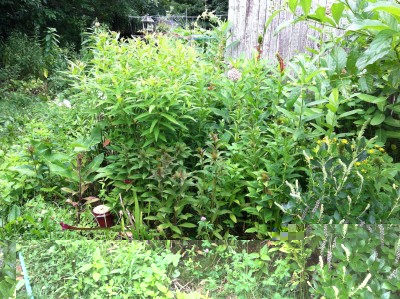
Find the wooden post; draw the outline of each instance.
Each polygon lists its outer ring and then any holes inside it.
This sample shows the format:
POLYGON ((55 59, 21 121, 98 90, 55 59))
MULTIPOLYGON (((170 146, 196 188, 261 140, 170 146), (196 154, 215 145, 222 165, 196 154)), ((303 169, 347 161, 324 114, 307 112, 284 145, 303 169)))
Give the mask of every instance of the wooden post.
MULTIPOLYGON (((283 0, 229 0, 228 21, 232 22, 231 36, 227 44, 236 41, 240 41, 237 45, 227 50, 226 56, 235 58, 243 55, 249 59, 255 53, 258 42, 258 37, 263 35, 264 26, 267 20, 275 10, 279 9, 286 2, 283 0)), ((306 22, 300 22, 289 26, 284 29, 278 34, 274 35, 275 31, 280 24, 293 18, 293 15, 287 12, 280 12, 274 19, 268 28, 264 37, 262 47, 263 52, 261 57, 266 58, 273 59, 278 51, 285 61, 289 59, 299 52, 307 52, 306 47, 315 48, 315 43, 308 38, 309 34, 317 37, 320 33, 310 28, 306 22)), ((313 5, 315 7, 317 3, 330 6, 331 0, 316 0, 313 5)), ((313 23, 314 26, 322 26, 313 23)))

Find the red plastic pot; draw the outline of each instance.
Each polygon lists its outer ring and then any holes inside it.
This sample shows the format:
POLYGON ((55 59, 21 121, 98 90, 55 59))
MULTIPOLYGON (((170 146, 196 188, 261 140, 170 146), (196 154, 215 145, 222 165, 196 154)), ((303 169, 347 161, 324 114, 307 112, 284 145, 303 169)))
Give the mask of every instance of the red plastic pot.
POLYGON ((102 205, 98 205, 100 206, 96 206, 92 211, 92 215, 93 214, 96 220, 100 227, 110 227, 114 225, 114 217, 112 213, 111 215, 110 209, 108 206, 102 205))

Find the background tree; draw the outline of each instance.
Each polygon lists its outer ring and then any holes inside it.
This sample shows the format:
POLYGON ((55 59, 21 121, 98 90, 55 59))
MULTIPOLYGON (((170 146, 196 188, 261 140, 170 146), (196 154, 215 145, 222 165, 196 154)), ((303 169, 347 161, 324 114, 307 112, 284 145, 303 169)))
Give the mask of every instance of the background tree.
POLYGON ((62 44, 68 42, 76 45, 80 44, 80 35, 96 18, 99 22, 108 24, 112 30, 125 32, 129 26, 129 16, 133 15, 156 14, 164 12, 157 0, 116 0, 114 1, 100 0, 93 1, 89 0, 19 0, 14 1, 8 0, 0 0, 0 9, 3 13, 0 16, 0 33, 1 37, 6 38, 10 35, 12 31, 20 31, 29 35, 36 34, 43 35, 47 27, 54 27, 60 35, 60 40, 62 44))
POLYGON ((172 9, 172 14, 186 14, 186 11, 189 16, 195 16, 199 15, 206 10, 213 11, 217 14, 226 15, 228 12, 228 0, 205 0, 207 1, 201 0, 174 0, 170 1, 166 0, 167 1, 160 1, 161 6, 167 11, 172 9))

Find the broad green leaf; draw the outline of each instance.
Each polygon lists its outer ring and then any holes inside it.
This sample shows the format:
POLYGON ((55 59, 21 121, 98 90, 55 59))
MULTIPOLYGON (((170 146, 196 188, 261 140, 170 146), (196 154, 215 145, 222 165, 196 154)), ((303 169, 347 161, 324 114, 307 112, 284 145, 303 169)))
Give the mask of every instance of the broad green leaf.
POLYGON ((248 229, 244 232, 247 233, 253 233, 258 231, 258 228, 257 227, 253 227, 248 229))
POLYGON ((92 264, 86 264, 80 268, 79 271, 81 272, 85 272, 90 269, 92 268, 92 264))
POLYGON ((329 97, 329 104, 325 105, 329 108, 328 109, 335 113, 338 109, 339 105, 339 92, 337 88, 333 88, 331 93, 329 97))
POLYGON ((310 82, 313 78, 317 76, 317 75, 322 73, 323 74, 328 69, 326 68, 319 68, 319 69, 311 73, 306 77, 305 82, 306 83, 310 82))
MULTIPOLYGON (((387 131, 382 129, 379 129, 375 131, 375 136, 377 136, 377 140, 376 141, 378 142, 385 143, 388 137, 387 135, 387 131)), ((400 133, 399 136, 400 138, 400 133)))
POLYGON ((367 19, 365 20, 358 20, 352 23, 351 24, 350 26, 345 29, 348 31, 369 30, 383 30, 390 29, 390 27, 380 21, 376 20, 367 19))
POLYGON ((180 227, 193 228, 197 227, 198 226, 192 223, 187 223, 189 222, 185 223, 179 224, 180 227))
POLYGON ((230 219, 235 223, 237 223, 237 220, 235 215, 233 214, 229 214, 230 219))
POLYGON ((377 256, 377 252, 375 251, 373 251, 373 252, 366 262, 367 265, 370 266, 375 262, 377 256))
POLYGON ((373 126, 380 125, 385 119, 385 115, 382 113, 376 112, 374 116, 371 120, 370 124, 373 126))
POLYGON ((332 53, 333 58, 336 64, 336 71, 339 75, 346 66, 347 62, 347 54, 343 48, 339 47, 337 49, 336 47, 332 53))
POLYGON ((381 286, 382 289, 385 289, 395 291, 399 289, 395 289, 397 288, 388 282, 386 280, 381 286))
POLYGON ((380 1, 375 3, 369 4, 369 5, 365 10, 366 12, 371 11, 384 11, 394 16, 399 20, 400 14, 400 5, 394 2, 388 1, 380 1))
POLYGON ((154 135, 155 141, 158 141, 159 133, 159 127, 157 127, 159 126, 155 127, 154 131, 154 135))
POLYGON ((323 20, 324 16, 325 18, 326 12, 326 8, 321 6, 320 6, 316 9, 315 14, 315 15, 318 19, 323 20))
POLYGON ((97 260, 101 259, 101 255, 99 247, 97 247, 93 255, 93 260, 97 261, 97 260))
POLYGON ((104 153, 102 153, 98 155, 84 168, 83 172, 85 176, 87 176, 97 170, 100 166, 104 159, 104 153))
POLYGON ((388 138, 400 139, 400 131, 383 131, 385 132, 385 136, 388 138))
POLYGON ((182 232, 181 231, 177 226, 171 225, 171 227, 170 227, 172 231, 176 232, 178 235, 182 235, 182 232))
POLYGON ((140 121, 144 119, 145 119, 151 115, 151 113, 147 112, 145 112, 135 117, 136 122, 137 121, 140 121))
POLYGON ((400 104, 393 104, 395 105, 390 105, 386 108, 388 108, 399 114, 400 114, 400 104))
POLYGON ((163 293, 163 294, 167 292, 167 290, 168 290, 166 286, 165 286, 160 283, 156 282, 155 284, 158 290, 163 293))
POLYGON ((66 187, 61 188, 62 191, 69 193, 73 195, 77 194, 78 192, 66 187))
POLYGON ((158 126, 155 128, 160 127, 166 127, 172 131, 175 131, 175 129, 171 124, 171 123, 165 120, 161 120, 163 121, 159 121, 159 126, 158 126))
POLYGON ((290 11, 294 14, 296 10, 298 4, 298 0, 289 0, 288 4, 290 11))
POLYGON ((153 130, 155 126, 158 122, 158 119, 154 119, 150 127, 149 133, 150 131, 150 134, 153 130))
POLYGON ((89 148, 95 145, 96 145, 102 141, 102 132, 100 127, 98 126, 97 126, 92 129, 92 131, 90 137, 83 140, 83 144, 87 147, 89 148))
POLYGON ((360 109, 357 109, 353 110, 343 113, 338 116, 338 119, 344 118, 357 113, 358 114, 363 114, 364 112, 364 110, 360 109))
POLYGON ((316 113, 314 114, 313 114, 303 118, 303 120, 305 123, 310 121, 324 116, 326 114, 322 113, 316 113))
MULTIPOLYGON (((159 224, 161 225, 157 226, 157 230, 163 230, 170 227, 171 225, 171 223, 162 223, 164 224, 159 224)), ((155 216, 149 216, 144 219, 153 220, 160 220, 155 216)))
POLYGON ((389 81, 393 88, 398 89, 400 88, 400 69, 392 69, 392 71, 389 76, 389 81))
POLYGON ((326 105, 326 106, 331 112, 336 113, 338 108, 338 107, 335 106, 329 103, 329 104, 326 105))
POLYGON ((310 11, 312 2, 312 0, 300 0, 300 4, 306 16, 307 15, 308 15, 310 11))
POLYGON ((19 166, 14 166, 9 168, 9 170, 16 171, 20 174, 29 177, 36 177, 37 175, 33 167, 29 165, 17 165, 19 166))
POLYGON ((101 276, 101 274, 97 272, 94 272, 92 275, 94 280, 97 282, 100 278, 101 276))
POLYGON ((15 220, 19 217, 21 213, 20 214, 20 209, 17 205, 13 205, 9 211, 7 218, 8 221, 10 222, 15 220))
POLYGON ((381 103, 386 101, 386 97, 376 97, 371 95, 363 94, 358 94, 357 97, 364 101, 371 103, 372 103, 376 104, 381 103))
POLYGON ((326 123, 333 128, 334 127, 336 126, 336 122, 335 113, 331 111, 327 111, 329 112, 326 115, 326 123))
POLYGON ((384 122, 386 124, 393 127, 400 127, 400 120, 394 119, 394 118, 390 116, 386 118, 384 122))
POLYGON ((183 129, 187 129, 186 126, 185 126, 180 122, 178 122, 175 118, 170 115, 166 113, 160 113, 161 117, 162 116, 171 122, 183 128, 183 129))
POLYGON ((73 171, 65 166, 61 166, 53 163, 48 163, 49 168, 51 173, 66 178, 75 182, 79 182, 79 180, 78 176, 73 173, 73 171))
POLYGON ((358 82, 359 84, 360 91, 368 93, 371 93, 374 89, 374 80, 372 76, 367 73, 367 74, 361 76, 358 82))
POLYGON ((275 10, 267 20, 264 26, 264 35, 266 31, 270 24, 277 15, 282 11, 284 10, 280 9, 279 10, 275 10))
POLYGON ((339 24, 341 18, 344 10, 344 4, 342 3, 333 3, 331 7, 332 16, 336 23, 339 24))
MULTIPOLYGON (((301 89, 300 87, 296 87, 294 88, 293 88, 288 96, 286 103, 286 107, 287 109, 291 109, 294 105, 297 100, 298 100, 301 95, 301 89)), ((290 115, 290 113, 288 114, 290 115)), ((292 116, 288 116, 290 117, 292 116)))
POLYGON ((371 43, 368 48, 364 53, 357 61, 356 65, 359 70, 363 70, 367 66, 371 64, 384 57, 391 52, 392 48, 391 44, 392 44, 393 35, 394 31, 392 30, 384 30, 378 33, 378 34, 371 43))

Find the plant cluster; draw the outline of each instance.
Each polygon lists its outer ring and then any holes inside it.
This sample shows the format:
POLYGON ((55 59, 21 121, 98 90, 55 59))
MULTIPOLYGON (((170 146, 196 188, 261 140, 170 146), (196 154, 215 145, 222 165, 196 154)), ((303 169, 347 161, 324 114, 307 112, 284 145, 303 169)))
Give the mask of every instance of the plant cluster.
MULTIPOLYGON (((272 229, 291 222, 316 223, 338 222, 357 223, 363 221, 378 223, 385 219, 394 223, 399 210, 397 193, 398 167, 388 155, 380 140, 368 140, 363 136, 367 122, 360 122, 355 131, 348 131, 338 121, 346 122, 354 111, 338 110, 344 96, 338 87, 329 87, 334 79, 327 68, 316 69, 316 61, 326 59, 324 49, 313 59, 301 56, 291 62, 286 70, 281 58, 278 67, 257 59, 232 61, 229 65, 218 59, 217 51, 211 61, 209 56, 196 50, 193 44, 163 36, 148 37, 144 40, 119 40, 119 36, 98 29, 88 42, 89 61, 73 63, 70 73, 75 102, 86 103, 88 118, 97 119, 102 136, 104 163, 98 172, 105 185, 105 201, 120 210, 121 194, 126 208, 132 209, 137 197, 137 208, 143 216, 143 225, 155 236, 166 238, 184 238, 192 236, 225 239, 232 236, 252 234, 260 238, 268 237, 272 229), (337 208, 338 198, 347 203, 337 208), (314 148, 309 145, 320 139, 314 148), (306 195, 301 197, 300 190, 305 190, 306 195), (379 172, 379 181, 374 179, 379 172), (199 221, 202 216, 206 221, 199 221)), ((373 97, 354 93, 359 98, 373 97)))
POLYGON ((15 295, 16 281, 16 242, 7 241, 1 241, 0 244, 0 293, 3 298, 10 298, 15 295))
MULTIPOLYGON (((45 122, 41 113, 23 129, 25 133, 13 150, 3 146, 1 185, 5 213, 6 235, 21 228, 24 222, 16 222, 29 199, 35 198, 33 206, 41 206, 42 199, 70 205, 76 213, 76 223, 56 217, 57 221, 73 225, 80 222, 80 215, 90 215, 90 207, 98 201, 108 204, 117 216, 121 229, 127 228, 135 238, 219 239, 242 238, 269 238, 272 230, 289 223, 372 223, 397 223, 399 214, 398 165, 393 162, 393 147, 383 143, 381 139, 363 137, 372 121, 366 119, 348 126, 358 109, 348 111, 347 106, 355 98, 374 102, 381 97, 364 94, 337 84, 340 80, 324 64, 332 55, 330 46, 323 43, 319 52, 312 58, 300 54, 287 65, 278 54, 278 64, 256 58, 225 62, 222 54, 227 38, 209 40, 206 52, 198 42, 161 35, 126 40, 100 27, 95 27, 87 36, 81 60, 72 61, 68 72, 69 88, 57 96, 58 106, 49 102, 45 122), (68 125, 60 126, 52 121, 55 116, 68 125)), ((22 113, 18 118, 5 115, 2 131, 10 143, 26 119, 22 113)), ((221 21, 213 36, 223 36, 230 27, 221 21)))
MULTIPOLYGON (((324 53, 321 58, 320 54, 316 67, 326 75, 323 80, 328 83, 319 89, 321 93, 332 92, 333 96, 325 106, 330 110, 326 116, 326 123, 331 126, 339 128, 343 131, 354 132, 354 125, 359 126, 368 121, 366 132, 367 137, 378 136, 378 140, 381 144, 394 145, 394 155, 398 156, 396 151, 398 142, 400 136, 398 130, 400 126, 399 105, 399 96, 400 74, 398 70, 400 65, 399 30, 399 4, 394 1, 369 1, 359 2, 339 1, 334 3, 328 8, 317 5, 315 9, 311 11, 311 1, 289 1, 289 10, 296 15, 292 22, 307 21, 313 21, 322 24, 324 29, 317 29, 321 34, 330 32, 331 38, 320 46, 324 53), (296 6, 302 7, 300 15, 296 13, 296 6), (337 29, 334 33, 328 30, 333 28, 337 29)), ((319 54, 317 50, 312 50, 314 54, 319 54)))
MULTIPOLYGON (((303 237, 298 237, 300 227, 288 227, 287 240, 281 232, 281 240, 271 241, 131 241, 104 241, 85 240, 45 242, 30 241, 21 243, 20 249, 24 256, 28 267, 35 297, 44 298, 96 298, 100 297, 125 298, 135 297, 140 298, 221 298, 233 297, 238 298, 308 298, 324 296, 328 298, 396 298, 400 285, 398 266, 400 256, 399 229, 398 225, 371 225, 364 223, 358 225, 312 225, 307 227, 303 237)), ((23 296, 24 290, 21 284, 18 296, 23 296)))

